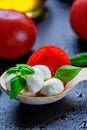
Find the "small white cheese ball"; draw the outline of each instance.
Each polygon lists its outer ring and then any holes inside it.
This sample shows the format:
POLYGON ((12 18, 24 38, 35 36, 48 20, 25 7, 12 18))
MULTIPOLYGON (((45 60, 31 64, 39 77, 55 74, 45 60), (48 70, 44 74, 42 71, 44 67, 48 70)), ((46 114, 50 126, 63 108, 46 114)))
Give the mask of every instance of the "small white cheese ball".
POLYGON ((43 75, 44 80, 47 80, 51 78, 51 72, 49 68, 47 66, 43 65, 35 65, 35 67, 39 68, 41 71, 43 75))
POLYGON ((54 78, 52 78, 44 82, 42 89, 40 91, 41 94, 47 96, 55 95, 60 93, 64 90, 64 86, 62 82, 58 79, 54 78))
POLYGON ((39 75, 34 75, 36 74, 29 76, 26 77, 27 88, 28 87, 30 93, 36 93, 42 88, 43 84, 43 78, 39 75))
POLYGON ((44 81, 43 73, 42 72, 38 67, 34 66, 31 68, 33 68, 35 72, 34 75, 38 76, 36 75, 38 75, 42 78, 43 78, 44 81))
POLYGON ((7 89, 10 90, 11 86, 10 84, 10 80, 16 76, 15 74, 11 74, 9 75, 5 75, 7 76, 5 80, 5 84, 7 89))

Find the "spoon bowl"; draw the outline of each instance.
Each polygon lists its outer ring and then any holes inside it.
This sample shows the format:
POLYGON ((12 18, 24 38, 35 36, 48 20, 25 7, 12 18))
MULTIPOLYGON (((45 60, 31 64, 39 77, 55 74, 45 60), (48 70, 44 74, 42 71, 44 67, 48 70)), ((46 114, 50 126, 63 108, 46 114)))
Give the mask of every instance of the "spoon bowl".
MULTIPOLYGON (((52 96, 34 96, 36 97, 32 96, 33 97, 29 96, 26 96, 22 94, 20 94, 15 98, 21 102, 25 103, 25 104, 40 105, 52 103, 57 101, 61 99, 67 95, 75 86, 82 82, 87 81, 87 68, 83 68, 77 76, 66 84, 64 91, 59 94, 52 96)), ((1 79, 0 80, 2 89, 9 95, 9 92, 7 88, 6 87, 5 82, 6 76, 6 72, 5 72, 1 75, 1 79)))

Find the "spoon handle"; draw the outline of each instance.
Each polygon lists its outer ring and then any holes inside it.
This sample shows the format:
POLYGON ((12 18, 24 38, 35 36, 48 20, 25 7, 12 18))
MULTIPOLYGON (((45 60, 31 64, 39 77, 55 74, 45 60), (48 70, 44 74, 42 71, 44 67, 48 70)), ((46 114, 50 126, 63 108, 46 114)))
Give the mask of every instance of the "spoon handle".
POLYGON ((77 76, 66 84, 66 88, 71 90, 72 89, 77 85, 82 82, 87 81, 87 68, 83 68, 77 76))

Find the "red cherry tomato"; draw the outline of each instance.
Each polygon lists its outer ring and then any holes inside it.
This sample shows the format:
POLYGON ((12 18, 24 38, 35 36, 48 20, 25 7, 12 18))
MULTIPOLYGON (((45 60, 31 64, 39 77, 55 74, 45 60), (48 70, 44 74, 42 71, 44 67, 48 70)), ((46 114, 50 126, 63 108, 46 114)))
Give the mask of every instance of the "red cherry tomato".
POLYGON ((76 0, 73 4, 71 8, 70 15, 70 22, 72 27, 75 32, 79 37, 80 38, 84 40, 87 40, 87 0, 76 0))
POLYGON ((28 60, 27 64, 33 66, 39 64, 45 65, 48 66, 51 71, 52 75, 53 76, 54 76, 56 71, 60 66, 65 65, 69 65, 70 64, 70 60, 68 56, 61 48, 54 46, 45 46, 38 49, 38 50, 34 52, 28 60))
POLYGON ((29 52, 33 45, 34 45, 36 37, 36 27, 33 21, 23 13, 17 12, 18 11, 4 10, 0 10, 0 56, 1 58, 10 59, 14 59, 26 54, 28 52, 29 52))

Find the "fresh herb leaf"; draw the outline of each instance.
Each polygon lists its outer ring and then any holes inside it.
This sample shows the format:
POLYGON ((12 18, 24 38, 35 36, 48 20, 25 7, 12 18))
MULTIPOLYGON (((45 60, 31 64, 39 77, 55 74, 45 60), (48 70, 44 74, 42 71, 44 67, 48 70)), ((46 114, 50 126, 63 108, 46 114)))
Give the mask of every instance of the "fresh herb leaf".
POLYGON ((34 71, 31 69, 24 68, 20 69, 21 74, 24 75, 30 75, 34 74, 34 71))
POLYGON ((18 67, 18 69, 24 68, 28 68, 28 69, 32 68, 32 67, 26 64, 16 64, 16 67, 18 67))
POLYGON ((76 67, 68 65, 63 65, 65 66, 61 66, 56 72, 54 77, 59 79, 63 82, 67 82, 71 80, 79 73, 82 68, 78 67, 76 67))
POLYGON ((83 53, 78 54, 73 57, 70 59, 71 63, 71 65, 83 67, 83 66, 87 66, 87 52, 83 52, 83 53))
POLYGON ((11 67, 11 68, 7 70, 7 74, 9 74, 16 73, 18 70, 19 69, 15 67, 11 67))
POLYGON ((15 98, 20 92, 22 90, 23 90, 26 84, 26 80, 20 76, 15 76, 15 77, 11 79, 10 84, 11 85, 10 96, 11 99, 15 98))
POLYGON ((16 67, 13 67, 7 70, 7 74, 17 73, 18 71, 18 75, 31 75, 35 73, 34 69, 32 67, 25 64, 17 64, 16 67))
POLYGON ((19 64, 15 65, 17 66, 19 73, 20 71, 22 75, 29 75, 30 73, 30 75, 35 73, 34 69, 32 67, 25 64, 19 64))

